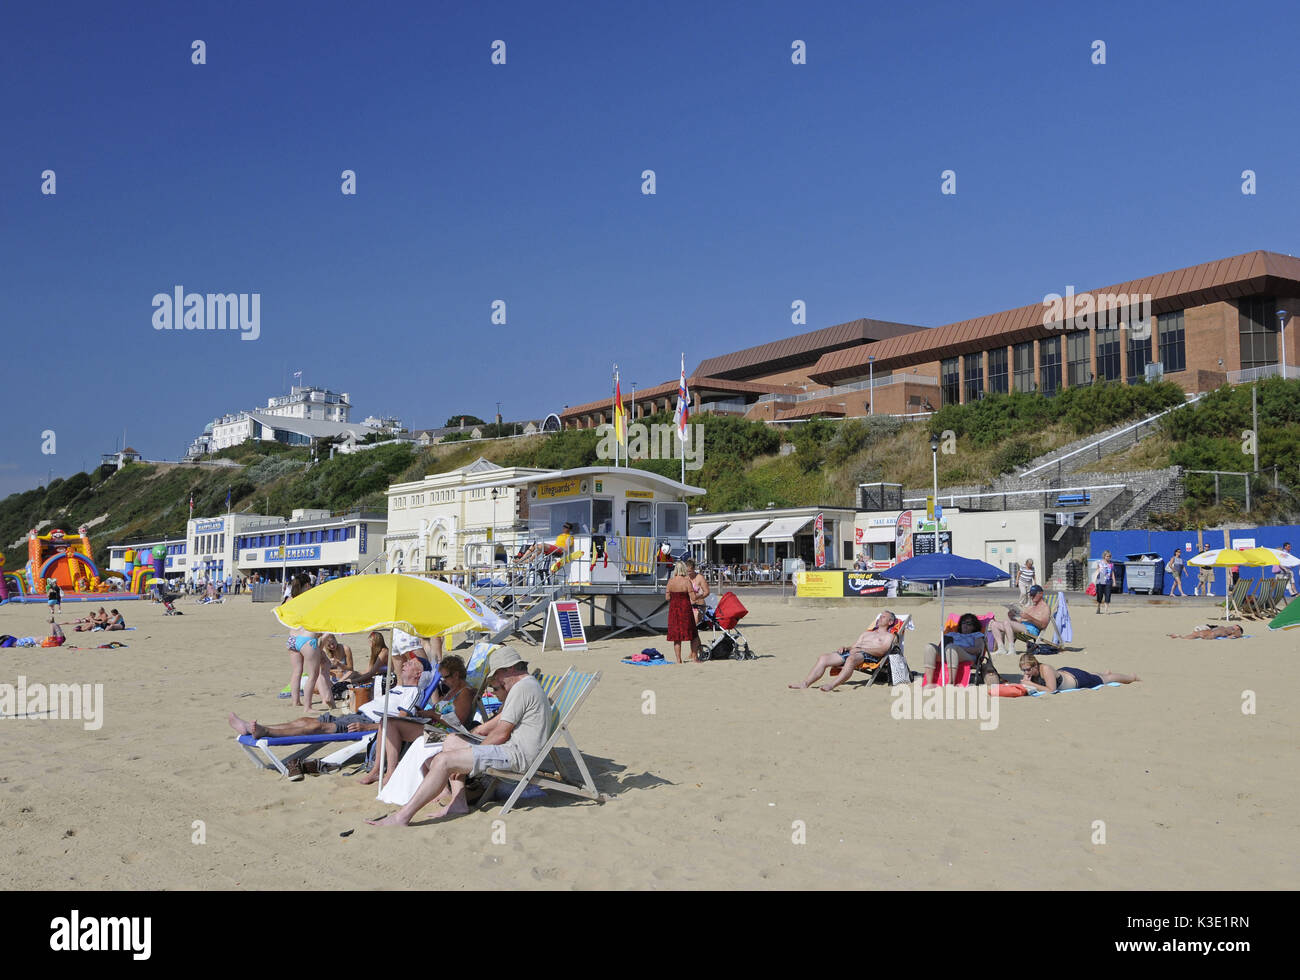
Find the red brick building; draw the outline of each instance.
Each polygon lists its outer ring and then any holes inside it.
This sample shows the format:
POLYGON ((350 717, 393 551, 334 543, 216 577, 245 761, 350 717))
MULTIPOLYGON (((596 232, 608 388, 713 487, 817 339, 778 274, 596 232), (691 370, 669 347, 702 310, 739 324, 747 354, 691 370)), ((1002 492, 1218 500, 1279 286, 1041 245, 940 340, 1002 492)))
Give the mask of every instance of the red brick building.
MULTIPOLYGON (((1010 390, 1054 393, 1063 388, 1106 381, 1135 382, 1162 376, 1194 393, 1279 372, 1279 361, 1286 360, 1288 377, 1300 377, 1300 330, 1292 320, 1300 310, 1300 258, 1264 251, 1254 252, 1072 295, 1045 298, 1031 305, 932 328, 862 319, 701 361, 689 379, 694 411, 722 411, 776 421, 822 416, 854 417, 874 413, 911 414, 1010 390)), ((560 417, 566 427, 591 427, 610 420, 612 398, 567 409, 560 417)), ((637 393, 636 417, 675 406, 676 380, 637 393)))

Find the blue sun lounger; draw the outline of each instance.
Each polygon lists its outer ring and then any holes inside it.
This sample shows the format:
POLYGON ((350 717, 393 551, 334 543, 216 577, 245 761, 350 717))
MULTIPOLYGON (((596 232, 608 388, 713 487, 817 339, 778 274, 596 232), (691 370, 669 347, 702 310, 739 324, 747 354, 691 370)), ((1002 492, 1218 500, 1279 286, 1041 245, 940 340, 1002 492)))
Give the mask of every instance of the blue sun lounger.
MULTIPOLYGON (((307 758, 325 744, 335 742, 358 742, 373 738, 376 733, 372 731, 329 734, 257 738, 251 735, 237 736, 237 741, 253 762, 263 769, 275 768, 283 775, 288 775, 287 763, 307 758), (299 750, 281 758, 271 749, 286 746, 299 746, 299 750), (264 761, 254 752, 255 748, 260 750, 268 761, 264 761)), ((441 674, 435 669, 433 679, 419 708, 426 708, 433 702, 441 674)))
POLYGON ((283 775, 288 775, 287 763, 309 757, 323 745, 330 743, 353 742, 372 737, 375 732, 352 732, 350 733, 257 738, 251 735, 239 735, 236 740, 254 763, 263 769, 276 769, 283 775), (299 750, 280 758, 273 749, 287 746, 299 746, 299 750), (265 762, 253 749, 259 749, 265 757, 265 762))

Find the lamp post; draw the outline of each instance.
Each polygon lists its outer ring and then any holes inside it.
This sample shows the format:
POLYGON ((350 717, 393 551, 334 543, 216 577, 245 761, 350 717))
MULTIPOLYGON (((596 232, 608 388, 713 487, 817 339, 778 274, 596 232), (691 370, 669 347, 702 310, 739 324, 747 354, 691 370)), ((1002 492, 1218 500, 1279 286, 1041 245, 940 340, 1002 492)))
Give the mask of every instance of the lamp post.
POLYGON ((492 525, 489 540, 491 543, 491 567, 495 569, 496 539, 495 531, 496 527, 496 506, 500 491, 498 487, 492 487, 490 493, 492 501, 492 525))
MULTIPOLYGON (((937 455, 940 442, 939 434, 932 433, 930 439, 930 446, 932 450, 933 476, 933 497, 934 505, 937 506, 937 455)), ((938 518, 934 515, 934 553, 939 554, 939 535, 938 518)))
POLYGON ((870 354, 868 358, 869 366, 869 414, 874 416, 874 370, 873 366, 875 357, 870 354))
POLYGON ((1285 323, 1288 316, 1287 311, 1279 309, 1277 315, 1279 322, 1280 338, 1279 336, 1281 373, 1284 380, 1287 376, 1287 362, 1285 346, 1285 323))

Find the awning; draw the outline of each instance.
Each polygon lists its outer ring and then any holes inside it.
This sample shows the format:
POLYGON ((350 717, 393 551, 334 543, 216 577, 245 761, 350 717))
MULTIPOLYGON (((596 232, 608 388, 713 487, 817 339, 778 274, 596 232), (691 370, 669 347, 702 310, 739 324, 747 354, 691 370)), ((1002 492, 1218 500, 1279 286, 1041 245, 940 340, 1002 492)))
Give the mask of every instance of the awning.
POLYGON ((759 529, 769 523, 768 519, 762 519, 737 521, 732 523, 717 535, 714 539, 715 543, 722 544, 747 544, 759 529))
POLYGON ((863 543, 886 543, 895 542, 896 536, 895 528, 892 526, 874 526, 861 529, 863 533, 861 539, 863 543))
POLYGON ((718 521, 716 522, 706 522, 690 524, 688 532, 690 543, 700 543, 705 542, 714 534, 727 525, 727 521, 718 521))
POLYGON ((774 520, 759 536, 760 540, 765 542, 780 541, 793 541, 793 537, 813 521, 813 517, 808 516, 802 517, 787 517, 774 520))

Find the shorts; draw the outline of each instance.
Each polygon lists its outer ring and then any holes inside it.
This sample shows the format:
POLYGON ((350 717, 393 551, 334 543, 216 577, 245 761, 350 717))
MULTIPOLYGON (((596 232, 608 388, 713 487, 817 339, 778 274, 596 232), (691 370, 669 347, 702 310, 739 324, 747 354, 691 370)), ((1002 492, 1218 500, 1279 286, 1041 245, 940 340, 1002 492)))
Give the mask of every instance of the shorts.
POLYGON ((349 724, 355 723, 368 724, 374 724, 373 720, 365 714, 356 713, 336 717, 327 712, 318 716, 318 721, 325 723, 332 723, 335 727, 334 734, 347 734, 349 724))
POLYGON ((504 745, 474 745, 471 750, 473 755, 473 764, 468 774, 471 777, 480 775, 488 768, 493 768, 513 771, 511 761, 504 745))
POLYGON ((1019 624, 1028 635, 1035 638, 1039 637, 1041 633, 1041 629, 1034 623, 1027 621, 1021 621, 1019 624))

